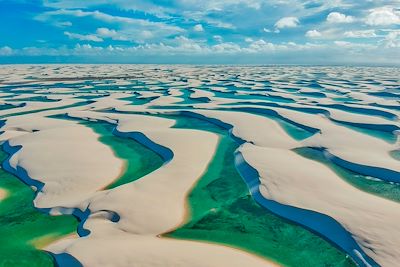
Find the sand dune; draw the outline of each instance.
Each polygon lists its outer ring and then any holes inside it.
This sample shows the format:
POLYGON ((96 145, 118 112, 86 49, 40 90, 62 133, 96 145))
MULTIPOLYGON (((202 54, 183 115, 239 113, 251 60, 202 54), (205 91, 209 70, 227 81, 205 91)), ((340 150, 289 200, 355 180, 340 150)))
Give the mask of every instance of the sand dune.
POLYGON ((259 172, 261 184, 260 191, 265 197, 289 205, 319 212, 330 216, 342 224, 353 236, 370 257, 383 266, 395 266, 399 262, 398 247, 400 243, 400 232, 398 225, 400 214, 397 203, 362 192, 349 185, 329 169, 323 165, 304 158, 288 150, 253 146, 248 143, 241 148, 245 160, 259 172), (289 166, 284 169, 280 166, 289 166))
MULTIPOLYGON (((30 131, 34 125, 36 131, 13 138, 9 141, 13 153, 9 161, 10 165, 19 176, 38 181, 44 184, 35 200, 35 205, 42 208, 61 207, 83 207, 83 202, 95 192, 104 187, 121 174, 122 162, 114 156, 112 150, 98 141, 98 135, 88 128, 71 121, 46 118, 36 119, 30 123, 26 123, 26 127, 19 125, 20 131, 30 131)), ((14 124, 18 124, 16 119, 14 124)))

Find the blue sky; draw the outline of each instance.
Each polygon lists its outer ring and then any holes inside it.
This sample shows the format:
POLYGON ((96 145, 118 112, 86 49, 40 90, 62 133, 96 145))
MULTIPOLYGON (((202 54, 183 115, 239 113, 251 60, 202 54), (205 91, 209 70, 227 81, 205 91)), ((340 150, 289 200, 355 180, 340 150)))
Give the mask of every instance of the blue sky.
POLYGON ((146 0, 90 0, 86 1, 82 0, 0 0, 0 63, 194 63, 307 64, 380 64, 400 65, 400 1, 368 0, 364 1, 350 0, 285 0, 146 0))

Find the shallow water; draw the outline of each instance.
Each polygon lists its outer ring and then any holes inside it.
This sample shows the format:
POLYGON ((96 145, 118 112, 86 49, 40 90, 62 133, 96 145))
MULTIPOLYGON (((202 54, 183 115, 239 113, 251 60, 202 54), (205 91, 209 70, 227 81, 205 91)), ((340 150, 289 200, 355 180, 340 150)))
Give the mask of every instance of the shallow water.
POLYGON ((341 167, 328 160, 324 155, 323 151, 315 149, 309 148, 299 148, 294 150, 295 152, 304 157, 312 160, 317 161, 327 166, 342 178, 349 183, 355 187, 366 192, 385 198, 395 201, 400 202, 400 184, 388 182, 364 175, 357 173, 351 171, 341 167))
POLYGON ((227 131, 203 120, 186 117, 178 117, 176 127, 211 131, 220 135, 220 142, 215 155, 206 172, 200 179, 190 194, 188 199, 190 207, 189 212, 190 219, 182 226, 176 230, 166 235, 170 237, 186 239, 200 240, 228 245, 252 252, 258 255, 275 261, 284 266, 298 266, 299 262, 304 266, 356 266, 345 254, 323 239, 307 230, 273 214, 257 204, 250 195, 247 187, 235 167, 234 160, 234 152, 239 145, 228 135, 227 131))
POLYGON ((106 189, 111 189, 116 187, 136 180, 159 168, 163 163, 163 159, 155 152, 134 140, 130 138, 120 137, 114 134, 113 133, 115 126, 109 123, 103 122, 83 122, 82 124, 90 128, 98 134, 100 135, 99 141, 110 147, 118 158, 122 159, 125 163, 125 167, 122 176, 109 185, 108 185, 106 189))

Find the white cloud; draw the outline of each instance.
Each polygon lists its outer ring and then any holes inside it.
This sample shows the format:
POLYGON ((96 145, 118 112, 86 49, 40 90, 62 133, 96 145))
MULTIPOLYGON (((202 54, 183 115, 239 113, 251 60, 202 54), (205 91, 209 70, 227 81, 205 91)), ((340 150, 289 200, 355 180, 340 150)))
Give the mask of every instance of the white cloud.
POLYGON ((272 31, 264 27, 263 30, 264 32, 269 33, 272 31))
POLYGON ((9 56, 13 54, 13 49, 8 46, 4 46, 0 48, 0 56, 9 56))
POLYGON ((179 36, 174 39, 176 41, 178 50, 180 50, 196 52, 202 51, 203 49, 202 45, 198 43, 194 40, 188 38, 184 36, 179 36))
POLYGON ((60 10, 48 11, 43 13, 37 16, 36 17, 37 20, 41 21, 45 21, 50 18, 54 16, 64 15, 66 16, 81 17, 92 17, 99 20, 107 22, 111 22, 132 23, 138 20, 137 19, 129 18, 128 17, 114 16, 101 12, 97 10, 93 11, 85 11, 77 9, 58 9, 60 10))
POLYGON ((218 53, 235 53, 240 52, 242 48, 237 44, 231 43, 223 43, 215 45, 210 48, 213 52, 218 53))
POLYGON ((350 16, 348 16, 344 14, 337 12, 330 12, 327 17, 327 21, 330 23, 350 23, 355 21, 354 17, 350 16))
POLYGON ((110 29, 103 27, 96 29, 96 35, 101 38, 110 38, 114 40, 124 41, 128 41, 130 39, 122 33, 119 32, 113 29, 110 29))
MULTIPOLYGON (((237 29, 234 25, 230 23, 225 21, 221 21, 219 18, 215 18, 208 16, 208 11, 187 11, 185 10, 180 13, 179 12, 179 16, 183 16, 189 20, 191 20, 199 22, 201 21, 205 24, 220 28, 231 29, 237 29)), ((213 10, 216 12, 218 11, 213 10)))
MULTIPOLYGON (((154 4, 147 0, 137 0, 133 1, 121 0, 113 0, 112 4, 117 6, 121 9, 126 10, 138 10, 143 11, 147 13, 161 15, 168 11, 168 9, 160 5, 154 4)), ((76 9, 81 8, 86 9, 100 5, 109 4, 110 1, 104 0, 92 0, 88 1, 76 0, 43 0, 43 5, 47 7, 63 9, 76 9)))
POLYGON ((373 49, 377 48, 376 46, 372 44, 362 43, 356 43, 345 41, 334 41, 334 44, 339 47, 343 48, 354 49, 363 49, 361 50, 369 49, 373 49))
POLYGON ((235 54, 239 53, 248 54, 266 54, 278 52, 290 52, 302 50, 310 50, 320 48, 320 45, 310 44, 297 44, 292 42, 280 44, 275 44, 262 39, 256 40, 248 40, 249 42, 244 46, 229 42, 220 43, 215 45, 208 45, 203 42, 190 39, 184 36, 178 36, 172 40, 169 44, 162 43, 153 43, 138 45, 139 46, 121 47, 112 46, 104 47, 97 47, 89 44, 77 45, 75 47, 70 53, 76 55, 96 55, 101 54, 105 56, 108 55, 164 55, 203 55, 226 54, 235 54))
MULTIPOLYGON (((115 16, 99 11, 87 11, 76 9, 58 9, 60 10, 47 11, 35 17, 36 20, 51 23, 60 19, 60 16, 63 20, 67 16, 78 18, 82 18, 87 17, 101 21, 107 26, 101 27, 95 32, 89 34, 80 32, 72 33, 70 31, 63 33, 72 39, 76 39, 84 41, 89 41, 100 42, 105 39, 108 38, 119 41, 128 41, 138 43, 143 43, 151 41, 156 42, 160 42, 169 37, 186 32, 183 28, 163 22, 157 22, 144 19, 133 18, 129 17, 115 16), (118 30, 109 29, 111 24, 113 28, 118 28, 118 30)), ((86 22, 78 19, 74 20, 74 25, 78 27, 86 22)))
POLYGON ((390 31, 385 37, 384 42, 384 46, 387 48, 400 48, 400 30, 392 30, 394 31, 390 31))
MULTIPOLYGON (((293 57, 297 58, 300 63, 311 58, 311 63, 318 59, 320 63, 369 63, 396 64, 393 60, 393 53, 397 53, 398 47, 393 46, 384 49, 383 45, 378 46, 340 41, 328 44, 322 44, 310 43, 300 44, 292 42, 280 43, 273 43, 261 39, 253 41, 242 46, 229 42, 220 43, 215 45, 209 45, 202 41, 198 41, 182 36, 180 36, 165 43, 161 42, 157 43, 145 43, 140 45, 124 46, 113 45, 103 46, 97 46, 90 44, 78 44, 74 47, 70 47, 62 46, 57 48, 29 47, 13 50, 13 55, 24 56, 63 56, 96 57, 98 60, 100 55, 102 60, 122 60, 125 62, 130 62, 142 57, 149 59, 157 60, 163 57, 187 56, 194 60, 201 58, 207 60, 206 56, 216 60, 219 56, 230 56, 235 62, 239 55, 241 59, 251 59, 247 62, 252 63, 254 59, 260 59, 261 61, 271 59, 282 59, 287 63, 293 62, 293 57), (366 57, 366 54, 374 56, 366 57)), ((398 33, 392 34, 387 38, 395 37, 398 40, 398 33)))
POLYGON ((299 22, 298 18, 294 17, 285 17, 280 19, 275 23, 275 27, 278 29, 289 28, 297 27, 299 23, 299 22))
POLYGON ((245 42, 249 43, 254 41, 252 38, 248 37, 246 37, 245 40, 245 42))
POLYGON ((366 18, 365 21, 367 25, 373 25, 371 26, 381 25, 385 25, 400 24, 400 12, 394 10, 394 8, 390 7, 379 7, 381 8, 372 9, 369 14, 366 18))
POLYGON ((139 43, 143 43, 147 40, 154 39, 154 32, 147 30, 133 29, 121 30, 123 31, 118 31, 104 27, 102 27, 97 29, 95 33, 91 34, 82 34, 67 32, 67 31, 63 33, 72 39, 76 39, 84 41, 102 42, 103 40, 108 38, 113 40, 124 41, 131 41, 139 43))
POLYGON ((334 44, 338 45, 336 46, 346 47, 351 45, 352 44, 351 42, 343 41, 334 41, 334 44))
POLYGON ((154 37, 154 35, 151 31, 145 30, 143 30, 142 32, 141 30, 140 37, 145 40, 146 39, 150 39, 154 37))
POLYGON ((193 29, 194 31, 199 32, 203 32, 204 30, 203 26, 201 25, 203 24, 198 24, 194 26, 193 29))
POLYGON ((275 49, 275 45, 272 43, 264 41, 266 40, 261 39, 260 40, 254 41, 246 48, 246 51, 252 53, 261 52, 270 51, 275 49))
POLYGON ((67 31, 63 33, 71 39, 76 39, 84 41, 102 42, 104 40, 96 35, 92 34, 83 35, 85 34, 72 33, 67 31))
POLYGON ((164 37, 170 35, 180 33, 185 30, 177 26, 171 25, 161 22, 156 22, 143 19, 139 19, 127 17, 117 16, 110 15, 106 13, 98 11, 85 11, 77 9, 72 10, 68 9, 60 9, 57 10, 45 12, 35 17, 36 20, 42 21, 46 21, 50 20, 54 17, 61 16, 86 17, 91 17, 98 20, 108 23, 117 23, 128 29, 129 31, 133 31, 134 28, 137 31, 146 30, 150 30, 156 32, 157 36, 164 37))
POLYGON ((315 38, 320 37, 322 36, 321 32, 320 32, 317 30, 310 30, 306 32, 305 36, 311 38, 315 38))
POLYGON ((246 6, 255 9, 260 9, 264 1, 265 0, 201 0, 203 1, 195 0, 185 0, 181 1, 176 1, 181 8, 193 9, 200 10, 223 10, 229 7, 240 5, 246 6))
POLYGON ((215 40, 218 42, 223 42, 223 37, 219 35, 214 35, 213 38, 215 40))
POLYGON ((356 31, 346 31, 344 34, 345 37, 354 38, 368 38, 377 37, 375 30, 360 30, 356 31))
POLYGON ((96 31, 96 32, 99 36, 106 37, 113 37, 117 35, 117 32, 115 30, 102 27, 103 28, 98 28, 96 31))
POLYGON ((57 27, 61 27, 61 28, 65 27, 69 27, 72 26, 72 22, 68 21, 59 21, 57 22, 56 22, 53 24, 57 27))

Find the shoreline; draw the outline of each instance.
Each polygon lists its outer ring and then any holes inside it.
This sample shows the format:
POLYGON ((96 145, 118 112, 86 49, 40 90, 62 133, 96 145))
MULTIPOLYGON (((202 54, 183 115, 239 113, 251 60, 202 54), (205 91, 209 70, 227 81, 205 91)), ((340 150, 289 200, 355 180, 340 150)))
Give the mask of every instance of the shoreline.
POLYGON ((45 248, 52 245, 53 244, 62 240, 73 239, 80 238, 77 232, 72 232, 72 233, 64 235, 58 235, 50 234, 31 240, 31 244, 36 248, 40 250, 47 251, 45 248))
POLYGON ((267 267, 284 267, 284 265, 278 264, 280 263, 268 258, 260 255, 251 251, 225 243, 219 242, 213 242, 208 240, 192 239, 179 238, 175 237, 162 236, 158 238, 165 239, 178 240, 187 242, 200 243, 214 245, 220 246, 232 249, 237 251, 241 253, 244 253, 250 256, 255 258, 267 262, 265 263, 270 265, 266 266, 267 267))

